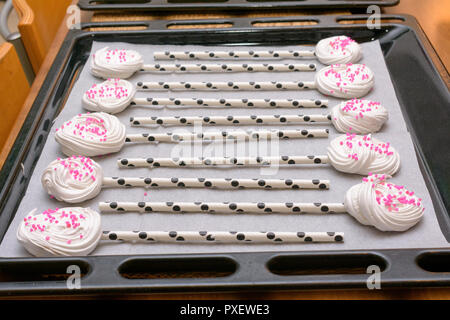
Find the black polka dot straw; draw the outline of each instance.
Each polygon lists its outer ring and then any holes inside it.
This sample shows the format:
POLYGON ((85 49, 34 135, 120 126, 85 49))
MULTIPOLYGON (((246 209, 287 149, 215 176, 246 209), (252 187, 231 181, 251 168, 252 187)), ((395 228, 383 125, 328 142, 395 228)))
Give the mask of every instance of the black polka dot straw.
POLYGON ((103 180, 103 187, 128 187, 163 188, 195 188, 240 189, 264 189, 268 190, 275 189, 328 189, 330 184, 329 180, 312 179, 261 179, 223 178, 191 178, 175 177, 169 178, 141 177, 137 178, 129 177, 105 177, 103 180))
MULTIPOLYGON (((40 257, 57 256, 85 256, 90 254, 102 240, 111 241, 126 241, 152 243, 156 242, 177 243, 189 243, 193 242, 208 243, 222 242, 227 243, 296 243, 319 242, 343 242, 344 234, 340 232, 308 232, 302 231, 288 232, 271 231, 267 232, 243 231, 207 231, 201 229, 197 231, 180 231, 176 230, 162 231, 102 231, 102 216, 91 208, 75 207, 64 208, 48 209, 41 213, 35 215, 36 209, 30 212, 21 222, 16 233, 18 240, 30 254, 40 257)), ((177 204, 172 204, 171 209, 176 210, 177 204)))
POLYGON ((235 99, 221 98, 217 99, 213 98, 177 98, 155 97, 150 98, 134 98, 131 104, 140 105, 167 106, 204 107, 242 108, 328 108, 328 100, 295 99, 235 99))
POLYGON ((230 81, 226 82, 219 81, 205 82, 165 82, 162 81, 158 82, 137 82, 137 90, 168 91, 190 91, 194 90, 207 91, 213 90, 230 91, 270 91, 293 90, 316 89, 316 81, 280 81, 244 82, 240 81, 234 82, 230 81))
POLYGON ((177 59, 184 60, 213 60, 217 59, 230 60, 247 59, 245 60, 261 59, 268 60, 312 58, 317 59, 322 63, 326 65, 349 63, 356 63, 362 58, 362 50, 360 45, 354 40, 346 36, 340 35, 321 39, 312 50, 302 49, 265 49, 255 48, 253 49, 231 48, 227 50, 215 50, 175 51, 167 50, 154 52, 154 60, 173 60, 177 59))
POLYGON ((127 241, 139 241, 149 243, 163 242, 166 243, 223 243, 244 244, 252 244, 265 243, 269 244, 292 243, 316 243, 325 242, 339 243, 344 241, 344 233, 340 232, 292 232, 264 231, 260 232, 244 231, 138 231, 134 232, 124 231, 104 231, 100 240, 127 241))
MULTIPOLYGON (((131 105, 150 106, 153 108, 158 108, 167 106, 172 107, 210 107, 233 108, 323 108, 328 106, 328 100, 289 99, 239 99, 209 98, 147 97, 148 98, 135 97, 136 93, 135 86, 130 82, 126 80, 116 79, 109 79, 99 84, 93 84, 84 94, 82 98, 82 104, 84 109, 95 112, 98 111, 114 114, 122 111, 131 105)), ((138 87, 143 89, 147 88, 142 82, 138 82, 138 87)))
POLYGON ((242 50, 226 51, 219 50, 215 51, 167 51, 159 52, 161 51, 154 52, 154 60, 173 60, 177 59, 182 60, 191 60, 195 59, 202 60, 225 59, 231 60, 244 59, 269 59, 273 60, 282 59, 315 58, 314 50, 242 50))
POLYGON ((157 117, 153 116, 149 117, 134 117, 130 118, 130 124, 133 126, 150 125, 173 126, 185 126, 197 124, 206 125, 251 125, 274 124, 288 124, 301 123, 305 124, 312 123, 332 123, 331 119, 331 115, 300 115, 256 115, 214 116, 210 115, 206 116, 194 116, 172 117, 157 117))
POLYGON ((144 167, 152 168, 159 167, 176 167, 217 166, 234 166, 238 167, 251 166, 289 165, 303 165, 307 164, 312 165, 320 165, 329 163, 329 158, 325 155, 318 155, 296 156, 289 156, 259 157, 216 157, 212 158, 204 157, 180 158, 155 158, 151 157, 143 158, 122 158, 117 161, 119 167, 127 168, 144 167))
POLYGON ((220 140, 233 141, 261 140, 284 139, 320 138, 327 138, 329 134, 328 129, 316 129, 302 130, 298 129, 278 130, 272 129, 274 130, 240 130, 226 132, 226 134, 222 131, 214 131, 198 133, 154 133, 132 134, 127 134, 125 142, 128 143, 169 142, 178 142, 201 141, 207 142, 220 140))
POLYGON ((306 213, 313 214, 323 214, 346 213, 346 209, 343 203, 295 203, 288 202, 284 203, 254 202, 243 202, 239 203, 225 202, 99 202, 99 208, 101 212, 156 212, 175 213, 179 212, 188 213, 219 213, 230 214, 237 213, 260 214, 280 213, 285 214, 302 214, 306 213))
POLYGON ((79 114, 71 119, 55 130, 55 139, 61 147, 62 152, 68 156, 76 155, 89 156, 95 156, 108 154, 117 152, 121 150, 125 144, 132 143, 153 143, 166 142, 164 143, 193 142, 232 141, 247 141, 270 140, 312 138, 327 138, 329 134, 329 129, 289 130, 253 130, 219 131, 194 132, 166 133, 152 133, 126 134, 125 127, 116 116, 101 112, 79 114))
POLYGON ((89 158, 81 156, 73 156, 65 159, 59 158, 49 164, 42 174, 41 180, 44 188, 50 196, 60 201, 71 203, 79 203, 94 198, 100 193, 102 188, 128 188, 132 187, 155 188, 200 188, 237 189, 247 189, 247 188, 268 190, 275 189, 329 189, 329 180, 311 179, 265 179, 223 178, 203 177, 195 178, 173 177, 169 178, 149 177, 104 177, 102 167, 96 162, 89 158))
POLYGON ((180 73, 186 73, 190 72, 194 73, 209 72, 288 72, 311 71, 316 71, 316 64, 304 64, 294 63, 290 64, 272 63, 209 63, 187 64, 179 64, 161 64, 143 65, 142 71, 161 73, 167 72, 180 73))
POLYGON ((225 72, 229 73, 238 72, 291 72, 314 71, 316 70, 316 64, 305 64, 293 63, 289 64, 275 63, 199 63, 197 64, 172 63, 168 64, 148 64, 144 65, 140 68, 139 66, 133 66, 134 69, 129 72, 125 78, 123 72, 117 72, 116 69, 108 67, 108 65, 105 65, 101 72, 96 72, 93 74, 105 79, 116 77, 120 77, 125 79, 137 72, 160 73, 220 73, 225 72))

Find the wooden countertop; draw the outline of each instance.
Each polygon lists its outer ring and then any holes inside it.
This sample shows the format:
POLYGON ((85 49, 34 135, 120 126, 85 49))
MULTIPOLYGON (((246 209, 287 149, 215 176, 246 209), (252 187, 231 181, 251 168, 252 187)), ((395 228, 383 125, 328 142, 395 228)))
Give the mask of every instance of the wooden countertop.
MULTIPOLYGON (((269 291, 249 293, 199 293, 159 294, 131 296, 114 296, 115 298, 124 299, 136 298, 141 299, 271 299, 450 299, 450 288, 415 288, 413 289, 355 290, 328 290, 306 291, 269 291)), ((402 0, 399 6, 382 9, 387 13, 407 13, 416 17, 448 70, 450 65, 450 9, 450 1, 432 0, 402 0)), ((24 107, 25 111, 29 110, 47 74, 67 32, 67 28, 62 25, 33 85, 24 107)), ((160 15, 148 19, 183 19, 206 18, 218 18, 225 17, 231 14, 223 13, 194 14, 160 15)), ((140 20, 142 15, 135 15, 123 14, 119 15, 103 14, 92 15, 92 21, 119 20, 140 20)), ((289 11, 284 13, 267 11, 260 13, 252 13, 252 16, 267 16, 307 14, 312 12, 289 11)), ((16 124, 14 129, 17 133, 21 127, 24 116, 16 124)), ((1 154, 0 163, 5 159, 6 154, 1 154)), ((348 13, 340 11, 332 13, 348 13)), ((11 146, 14 141, 9 141, 11 146)))

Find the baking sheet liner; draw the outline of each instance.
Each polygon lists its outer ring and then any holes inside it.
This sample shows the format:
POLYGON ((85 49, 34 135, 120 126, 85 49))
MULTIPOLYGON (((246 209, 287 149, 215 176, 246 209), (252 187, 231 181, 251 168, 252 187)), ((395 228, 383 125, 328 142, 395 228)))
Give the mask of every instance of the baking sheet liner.
MULTIPOLYGON (((390 142, 399 152, 402 160, 401 168, 392 181, 398 184, 404 184, 422 198, 425 211, 423 221, 405 233, 383 232, 360 224, 348 214, 321 215, 245 214, 238 215, 220 214, 174 214, 104 213, 102 219, 103 230, 197 230, 298 231, 336 231, 345 232, 345 242, 338 244, 271 244, 263 245, 114 243, 102 242, 91 255, 118 255, 273 251, 339 250, 364 249, 427 248, 449 247, 439 227, 428 191, 420 171, 412 141, 403 118, 378 40, 362 44, 364 57, 360 63, 366 63, 375 73, 375 88, 366 98, 381 102, 389 111, 389 121, 375 137, 390 142)), ((126 146, 117 154, 94 158, 103 167, 105 176, 193 177, 266 178, 280 178, 331 179, 331 190, 228 190, 192 189, 103 189, 98 198, 79 204, 98 210, 98 201, 149 201, 312 202, 343 202, 345 193, 351 186, 360 182, 363 176, 340 173, 328 165, 269 168, 196 168, 118 169, 116 159, 126 157, 169 157, 173 155, 187 155, 194 150, 191 145, 173 144, 140 144, 126 146)), ((309 108, 302 109, 176 108, 159 109, 133 106, 117 115, 127 128, 127 133, 193 131, 194 127, 129 127, 129 116, 171 116, 275 114, 323 114, 343 100, 330 97, 325 97, 315 90, 304 91, 240 92, 209 92, 205 91, 177 92, 138 92, 137 97, 164 97, 168 96, 191 97, 329 99, 329 109, 309 108)), ((77 114, 85 112, 81 106, 81 96, 91 85, 103 81, 90 75, 90 59, 83 69, 60 115, 56 118, 40 158, 33 173, 27 191, 0 247, 0 257, 22 257, 29 256, 16 239, 16 231, 20 222, 34 207, 41 211, 51 208, 70 206, 50 198, 41 186, 40 177, 45 167, 57 157, 64 157, 54 139, 54 132, 61 124, 77 114)), ((298 124, 281 126, 210 126, 202 128, 207 131, 242 129, 297 128, 330 128, 330 137, 326 139, 302 139, 247 145, 247 150, 242 154, 243 143, 229 144, 224 148, 221 144, 203 144, 203 156, 237 155, 256 154, 259 147, 260 155, 293 155, 326 154, 327 143, 339 134, 331 125, 306 125, 298 124)), ((129 80, 135 83, 142 81, 237 81, 313 80, 315 72, 275 73, 259 73, 163 74, 138 73, 129 80)), ((93 42, 92 52, 104 47, 135 49, 143 55, 145 63, 153 63, 152 51, 175 50, 210 50, 223 47, 141 45, 125 43, 105 43, 93 42)), ((316 60, 304 58, 305 62, 316 63, 319 71, 323 66, 316 60)), ((275 49, 271 47, 258 47, 258 49, 275 49)), ((285 49, 300 48, 287 45, 285 49)))

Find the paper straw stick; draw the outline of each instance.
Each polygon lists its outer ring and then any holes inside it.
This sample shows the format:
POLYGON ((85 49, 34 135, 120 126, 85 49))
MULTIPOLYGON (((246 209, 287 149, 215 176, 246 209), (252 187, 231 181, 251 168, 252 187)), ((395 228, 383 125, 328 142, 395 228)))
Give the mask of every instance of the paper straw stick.
MULTIPOLYGON (((172 64, 144 64, 144 57, 136 50, 120 48, 111 49, 105 47, 93 53, 90 61, 91 73, 95 76, 106 79, 116 77, 124 79, 128 78, 137 72, 250 72, 261 71, 265 72, 308 71, 315 68, 314 64, 299 65, 295 63, 286 65, 274 63, 227 63, 223 62, 215 64, 186 64, 182 63, 172 64)), ((312 59, 317 59, 322 63, 327 65, 338 64, 355 63, 362 57, 361 48, 355 41, 345 36, 337 36, 320 40, 313 50, 288 50, 282 49, 270 50, 250 49, 244 50, 240 49, 236 50, 231 49, 227 51, 222 50, 194 51, 167 51, 154 53, 155 60, 172 60, 176 59, 191 60, 195 59, 202 60, 214 60, 218 59, 229 60, 245 59, 250 60, 259 59, 272 60, 305 58, 312 59)))
POLYGON ((173 91, 210 90, 235 91, 240 91, 244 90, 253 91, 292 90, 315 89, 317 84, 313 81, 285 81, 271 82, 267 81, 257 82, 245 82, 240 81, 236 82, 229 81, 229 82, 218 81, 206 82, 162 82, 137 82, 137 90, 144 90, 165 91, 169 90, 173 91))
POLYGON ((88 157, 80 156, 71 156, 73 157, 62 159, 58 158, 50 163, 44 170, 41 177, 42 186, 51 198, 70 203, 80 203, 96 197, 100 193, 103 188, 128 188, 132 187, 153 188, 198 188, 231 189, 235 190, 248 188, 269 190, 274 189, 328 189, 330 182, 327 180, 313 179, 267 179, 259 178, 249 179, 243 178, 185 177, 105 177, 102 167, 96 162, 88 157))
POLYGON ((136 97, 136 87, 130 82, 125 80, 115 79, 110 79, 100 84, 93 84, 84 94, 82 100, 82 107, 90 111, 99 111, 113 114, 121 112, 132 105, 160 107, 169 106, 177 107, 181 106, 186 107, 200 107, 255 108, 326 108, 328 105, 328 100, 294 99, 272 99, 268 98, 262 99, 249 99, 245 98, 241 99, 209 98, 190 98, 168 97, 136 97))
POLYGON ((340 232, 312 232, 298 231, 294 232, 278 231, 262 231, 258 232, 252 231, 208 231, 199 228, 195 231, 172 231, 175 229, 144 231, 110 231, 102 230, 102 215, 88 207, 66 207, 64 208, 48 209, 36 215, 37 209, 31 210, 21 221, 16 233, 18 242, 32 255, 40 257, 59 256, 86 256, 96 249, 101 240, 142 242, 149 243, 157 242, 178 243, 187 243, 191 242, 208 243, 220 242, 229 243, 255 243, 310 242, 343 242, 344 234, 340 232))
POLYGON ((210 158, 206 157, 178 158, 155 158, 151 157, 143 158, 122 158, 117 161, 119 167, 127 168, 142 167, 154 168, 157 167, 183 167, 216 166, 258 166, 281 165, 309 165, 326 164, 330 161, 327 155, 309 155, 307 156, 287 156, 265 157, 220 157, 210 158))
POLYGON ((239 108, 319 108, 324 108, 328 107, 328 100, 289 99, 234 99, 222 98, 218 99, 210 98, 180 98, 151 97, 147 98, 134 98, 130 104, 131 105, 141 105, 164 106, 175 106, 198 107, 216 107, 239 108))
POLYGON ((121 241, 144 241, 148 243, 160 242, 165 243, 233 243, 237 244, 262 243, 305 243, 334 242, 338 243, 344 241, 344 233, 338 232, 269 232, 264 231, 260 232, 242 231, 137 231, 133 232, 127 231, 104 231, 100 240, 121 241))
POLYGON ((270 63, 246 63, 242 64, 232 63, 209 63, 207 64, 152 64, 144 65, 140 71, 156 73, 191 73, 214 72, 289 72, 312 71, 316 70, 316 64, 302 64, 294 63, 290 64, 270 63))
POLYGON ((327 138, 330 130, 326 129, 268 130, 250 130, 222 131, 166 133, 152 133, 126 134, 125 127, 118 118, 110 114, 102 112, 95 113, 79 114, 66 122, 55 130, 55 139, 61 146, 62 152, 68 156, 76 155, 91 156, 104 155, 120 151, 126 143, 147 143, 170 142, 176 143, 185 142, 242 141, 240 142, 278 139, 276 140, 312 138, 327 138))
POLYGON ((217 50, 218 51, 206 51, 158 51, 154 52, 154 60, 172 60, 176 59, 185 60, 199 59, 200 60, 223 59, 233 60, 234 59, 287 59, 310 58, 314 58, 315 56, 314 50, 239 50, 227 51, 217 50))
POLYGON ((197 124, 208 125, 250 125, 273 124, 311 123, 321 122, 322 123, 332 123, 331 119, 331 115, 243 115, 232 116, 228 116, 189 116, 157 117, 153 116, 149 117, 130 117, 130 124, 133 126, 148 125, 160 125, 164 126, 175 125, 182 125, 184 126, 197 124))
POLYGON ((245 179, 237 178, 233 179, 229 178, 183 178, 175 177, 169 178, 141 177, 137 178, 133 177, 104 177, 102 187, 106 188, 111 187, 128 187, 161 188, 165 187, 172 188, 176 187, 181 188, 196 188, 229 189, 290 189, 328 189, 330 184, 330 180, 309 179, 245 179))
POLYGON ((148 133, 138 134, 127 134, 125 142, 132 143, 165 142, 170 142, 205 141, 226 140, 228 141, 233 140, 237 141, 254 140, 287 139, 314 138, 327 138, 329 134, 329 129, 316 129, 302 130, 298 129, 296 130, 259 130, 255 131, 251 130, 247 131, 233 131, 190 133, 172 133, 152 134, 148 133))
POLYGON ((115 201, 113 202, 99 202, 99 208, 101 212, 152 212, 171 213, 175 212, 190 213, 242 213, 257 214, 272 213, 299 214, 304 213, 319 214, 347 213, 343 203, 292 203, 288 202, 284 203, 268 203, 260 202, 256 203, 246 202, 239 203, 227 202, 119 202, 115 201))

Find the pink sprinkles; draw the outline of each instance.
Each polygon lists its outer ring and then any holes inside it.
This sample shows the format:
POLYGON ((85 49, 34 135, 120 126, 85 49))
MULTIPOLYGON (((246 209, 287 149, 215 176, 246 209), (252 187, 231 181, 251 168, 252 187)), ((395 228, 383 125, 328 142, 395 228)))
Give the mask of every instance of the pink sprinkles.
MULTIPOLYGON (((57 158, 58 165, 62 167, 69 172, 70 176, 76 181, 82 181, 87 178, 93 180, 91 181, 96 181, 95 171, 94 166, 93 160, 87 157, 81 156, 72 156, 66 159, 57 158)), ((57 169, 55 166, 54 170, 56 171, 57 169)))
POLYGON ((346 133, 345 141, 340 141, 340 145, 343 146, 345 145, 351 151, 346 157, 351 158, 358 162, 359 159, 358 154, 352 148, 356 145, 362 148, 368 149, 377 153, 380 155, 392 156, 394 153, 391 148, 390 143, 374 143, 370 135, 366 135, 361 137, 353 133, 346 133))
POLYGON ((348 113, 352 112, 357 114, 355 117, 356 120, 363 118, 365 113, 366 113, 370 112, 374 110, 378 110, 381 104, 378 102, 357 99, 354 99, 347 101, 341 108, 342 111, 348 113))
POLYGON ((106 53, 105 58, 108 63, 124 63, 128 62, 128 58, 133 58, 136 56, 135 55, 124 49, 118 50, 120 49, 115 49, 111 50, 106 50, 106 53))
MULTIPOLYGON (((57 225, 66 229, 73 229, 75 230, 79 228, 81 224, 81 220, 85 220, 87 218, 82 214, 77 214, 70 211, 65 210, 59 211, 60 209, 56 208, 55 210, 49 209, 42 213, 45 217, 45 224, 32 223, 37 219, 32 215, 28 216, 24 219, 24 223, 30 233, 35 232, 44 232, 52 225, 57 225)), ((51 240, 51 236, 46 236, 45 238, 46 242, 51 240)), ((72 240, 67 240, 67 244, 71 244, 72 240)), ((84 235, 80 235, 80 239, 82 239, 84 235)))
MULTIPOLYGON (((384 193, 378 190, 375 190, 376 196, 376 200, 379 206, 383 206, 390 212, 394 211, 395 212, 399 212, 399 207, 407 205, 419 207, 421 206, 422 199, 415 196, 413 191, 409 191, 403 186, 385 182, 387 178, 383 173, 382 175, 374 174, 375 175, 369 174, 368 178, 363 178, 363 183, 371 183, 374 189, 376 184, 378 184, 387 187, 388 192, 384 193)), ((422 207, 422 212, 424 209, 422 207)))
POLYGON ((116 99, 120 99, 128 97, 129 93, 127 88, 119 84, 120 79, 108 79, 108 82, 101 85, 93 84, 91 88, 84 93, 89 99, 94 100, 98 98, 103 99, 111 98, 116 99))
POLYGON ((70 120, 65 123, 58 129, 56 131, 65 129, 66 128, 73 128, 72 133, 73 135, 86 140, 88 137, 93 141, 95 136, 101 142, 107 142, 107 136, 108 130, 106 127, 103 119, 99 119, 92 117, 79 114, 76 123, 70 120))
POLYGON ((347 54, 346 50, 348 46, 355 42, 354 40, 348 37, 344 36, 345 37, 338 37, 332 41, 329 42, 329 46, 331 47, 332 51, 330 51, 330 54, 335 54, 336 52, 340 54, 341 52, 344 56, 345 55, 347 54))
MULTIPOLYGON (((351 63, 345 65, 346 66, 345 70, 336 70, 336 68, 341 68, 343 65, 339 64, 333 65, 323 74, 327 78, 331 78, 338 88, 340 92, 347 93, 349 91, 345 88, 356 82, 356 83, 361 82, 370 78, 368 71, 367 73, 368 68, 363 64, 359 64, 355 65, 351 63)), ((330 93, 334 93, 334 90, 330 90, 330 93)))

